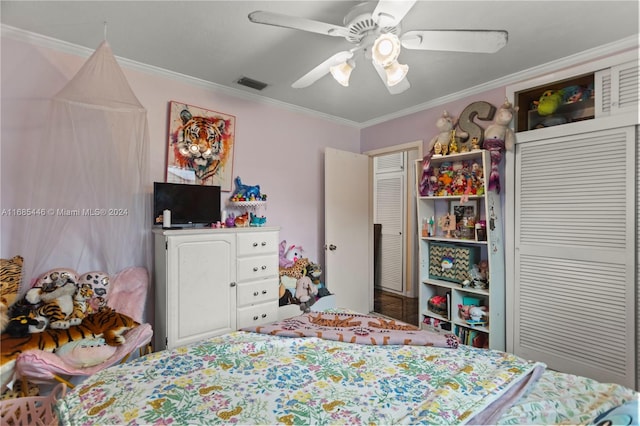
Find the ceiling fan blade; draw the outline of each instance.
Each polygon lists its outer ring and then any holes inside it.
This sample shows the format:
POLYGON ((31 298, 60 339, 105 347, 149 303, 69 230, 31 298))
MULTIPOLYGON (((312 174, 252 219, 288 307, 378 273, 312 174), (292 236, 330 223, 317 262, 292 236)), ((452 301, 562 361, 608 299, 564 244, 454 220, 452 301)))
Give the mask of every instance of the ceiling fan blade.
POLYGON ((254 11, 247 16, 251 22, 256 23, 288 28, 317 33, 325 35, 346 37, 349 33, 348 28, 318 21, 276 13, 263 11, 254 11))
POLYGON ((402 47, 409 49, 449 51, 483 53, 495 53, 507 44, 508 34, 506 31, 496 30, 416 30, 404 33, 401 38, 402 47))
POLYGON ((352 51, 343 51, 337 53, 320 64, 292 84, 292 88, 304 88, 309 86, 314 83, 328 73, 329 73, 331 66, 337 65, 350 59, 355 55, 352 51))
POLYGON ((410 84, 406 76, 402 81, 397 84, 393 86, 387 86, 387 78, 386 73, 383 67, 372 60, 372 64, 377 72, 380 78, 390 94, 399 94, 409 89, 410 88, 410 84))
POLYGON ((376 6, 372 14, 372 19, 376 22, 379 27, 388 27, 397 26, 400 22, 414 5, 417 0, 380 0, 376 6))

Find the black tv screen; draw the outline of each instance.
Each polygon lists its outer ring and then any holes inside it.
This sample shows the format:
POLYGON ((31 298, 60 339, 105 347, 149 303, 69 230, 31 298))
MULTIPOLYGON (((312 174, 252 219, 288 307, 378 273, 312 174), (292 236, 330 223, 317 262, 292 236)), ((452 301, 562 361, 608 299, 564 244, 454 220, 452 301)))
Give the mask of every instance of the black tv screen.
POLYGON ((212 186, 154 182, 154 224, 162 224, 162 220, 156 223, 156 218, 161 218, 165 209, 171 210, 171 225, 205 225, 217 222, 221 220, 220 198, 220 186, 212 186))

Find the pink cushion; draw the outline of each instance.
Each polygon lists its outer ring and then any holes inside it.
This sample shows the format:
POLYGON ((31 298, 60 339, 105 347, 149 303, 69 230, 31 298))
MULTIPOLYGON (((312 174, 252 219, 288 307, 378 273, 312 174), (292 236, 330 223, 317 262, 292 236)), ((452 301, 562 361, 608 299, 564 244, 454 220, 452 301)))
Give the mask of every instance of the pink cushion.
POLYGON ((87 376, 93 374, 119 362, 120 360, 133 351, 148 344, 151 340, 153 332, 150 324, 143 324, 131 330, 125 334, 126 341, 123 345, 116 347, 115 353, 102 363, 91 367, 81 368, 68 364, 56 354, 38 350, 27 351, 18 356, 15 369, 18 376, 26 376, 31 381, 35 383, 40 382, 49 382, 54 379, 54 375, 68 375, 87 376))

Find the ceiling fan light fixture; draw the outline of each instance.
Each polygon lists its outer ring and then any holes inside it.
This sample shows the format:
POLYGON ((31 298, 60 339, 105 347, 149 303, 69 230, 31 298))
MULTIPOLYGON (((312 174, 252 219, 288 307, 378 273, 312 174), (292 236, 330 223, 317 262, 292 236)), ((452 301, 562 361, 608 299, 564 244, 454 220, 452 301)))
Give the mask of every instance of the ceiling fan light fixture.
POLYGON ((353 60, 349 60, 333 66, 329 68, 331 73, 335 80, 343 86, 348 87, 349 83, 349 79, 352 71, 355 67, 355 63, 353 60))
POLYGON ((385 68, 393 64, 397 59, 400 53, 401 43, 399 39, 395 34, 389 33, 383 33, 375 41, 372 50, 372 57, 374 61, 385 68))
POLYGON ((387 84, 389 87, 393 87, 402 81, 406 76, 408 72, 409 67, 405 64, 400 64, 395 60, 391 65, 385 67, 385 71, 387 78, 387 84))

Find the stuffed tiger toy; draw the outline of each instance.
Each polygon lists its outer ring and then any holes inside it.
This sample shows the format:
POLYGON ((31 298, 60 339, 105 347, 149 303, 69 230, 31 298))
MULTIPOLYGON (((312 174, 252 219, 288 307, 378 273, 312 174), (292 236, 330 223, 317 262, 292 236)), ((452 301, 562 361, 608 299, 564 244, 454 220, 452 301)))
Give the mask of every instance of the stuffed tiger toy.
POLYGON ((47 328, 58 329, 66 329, 81 322, 83 318, 71 318, 74 308, 74 297, 77 291, 76 278, 69 273, 56 271, 47 275, 48 279, 39 286, 34 287, 27 292, 25 296, 25 300, 34 305, 38 305, 36 312, 37 316, 47 321, 47 328))
POLYGON ((2 344, 0 348, 0 361, 2 365, 17 358, 23 351, 37 349, 49 352, 54 352, 64 344, 82 339, 102 337, 109 346, 119 346, 126 342, 124 333, 140 324, 128 316, 107 307, 94 314, 87 315, 80 324, 64 329, 48 329, 41 333, 33 333, 23 337, 13 337, 4 333, 0 337, 2 344))
POLYGON ((9 309, 15 302, 19 293, 22 274, 23 260, 22 256, 15 256, 10 259, 0 259, 0 332, 4 332, 9 322, 9 309))
POLYGON ((85 318, 88 309, 89 301, 93 296, 94 293, 91 284, 79 284, 76 291, 73 301, 73 310, 69 318, 71 325, 78 324, 85 318))

